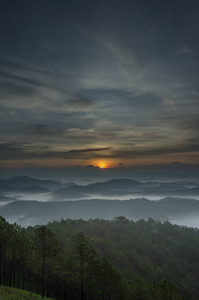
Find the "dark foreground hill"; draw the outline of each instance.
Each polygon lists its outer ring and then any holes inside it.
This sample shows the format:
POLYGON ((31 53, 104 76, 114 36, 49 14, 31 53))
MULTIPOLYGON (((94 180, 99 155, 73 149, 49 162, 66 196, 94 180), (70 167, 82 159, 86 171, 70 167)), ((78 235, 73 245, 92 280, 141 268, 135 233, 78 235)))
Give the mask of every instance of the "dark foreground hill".
MULTIPOLYGON (((199 229, 193 229, 182 226, 172 225, 168 222, 162 223, 149 219, 148 221, 140 220, 134 222, 129 220, 122 216, 120 216, 111 221, 98 219, 86 221, 82 220, 63 220, 60 222, 52 222, 47 226, 55 232, 61 244, 67 246, 72 236, 80 231, 91 238, 101 253, 116 266, 120 269, 124 277, 133 282, 141 280, 152 283, 156 283, 165 280, 171 282, 190 300, 198 300, 199 290, 198 280, 199 276, 199 229)), ((169 296, 165 294, 163 299, 170 300, 176 299, 175 296, 169 296)), ((152 300, 157 300, 162 299, 158 292, 155 297, 153 294, 152 300)), ((133 299, 149 299, 141 296, 133 299)))
MULTIPOLYGON (((12 288, 5 286, 0 286, 0 299, 3 300, 41 300, 43 299, 41 295, 38 295, 34 293, 26 291, 20 289, 12 288)), ((52 300, 54 299, 46 298, 45 296, 44 300, 52 300)))
MULTIPOLYGON (((59 300, 145 300, 196 300, 199 293, 198 281, 199 271, 199 264, 198 249, 199 245, 198 230, 183 228, 185 227, 174 226, 169 223, 162 224, 151 219, 147 221, 141 220, 136 222, 130 221, 122 216, 120 216, 111 221, 97 219, 88 221, 67 219, 60 222, 53 222, 45 226, 28 227, 26 230, 14 224, 9 224, 4 218, 0 217, 0 243, 1 247, 0 256, 0 285, 20 288, 59 300)), ((17 299, 15 294, 11 299, 17 299)))

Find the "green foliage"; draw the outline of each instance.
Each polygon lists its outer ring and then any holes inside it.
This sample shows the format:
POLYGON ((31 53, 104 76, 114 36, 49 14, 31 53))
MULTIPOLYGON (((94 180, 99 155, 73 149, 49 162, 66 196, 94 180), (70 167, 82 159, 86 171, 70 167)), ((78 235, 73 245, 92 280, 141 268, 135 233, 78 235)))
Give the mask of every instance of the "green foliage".
POLYGON ((98 252, 119 269, 124 278, 133 282, 138 278, 152 286, 157 283, 165 279, 169 282, 172 282, 182 294, 186 295, 190 299, 195 299, 199 293, 199 289, 196 278, 199 278, 199 256, 198 252, 199 246, 199 230, 170 224, 169 222, 162 223, 149 219, 148 221, 140 220, 136 222, 130 221, 121 216, 111 221, 98 219, 86 221, 82 220, 72 220, 68 219, 48 224, 48 227, 56 233, 61 244, 66 245, 70 245, 70 238, 80 230, 94 242, 98 252), (68 233, 64 237, 64 232, 68 233))
MULTIPOLYGON (((42 300, 42 297, 39 295, 35 294, 31 292, 25 291, 19 289, 2 286, 0 286, 0 299, 5 300, 42 300)), ((49 300, 53 300, 45 297, 44 299, 49 300)))
POLYGON ((147 222, 143 220, 132 222, 121 216, 111 221, 97 219, 88 221, 78 220, 62 220, 58 222, 53 222, 45 226, 30 227, 26 230, 15 224, 9 224, 4 218, 0 218, 0 259, 1 281, 4 285, 21 288, 53 298, 63 300, 175 300, 184 300, 179 291, 191 300, 196 299, 199 292, 197 282, 199 266, 199 256, 198 252, 199 240, 198 230, 172 225, 168 223, 162 224, 150 218, 147 222))
POLYGON ((57 263, 56 259, 61 248, 60 248, 58 240, 56 238, 54 233, 47 228, 48 227, 43 225, 36 228, 36 229, 32 238, 33 240, 33 245, 35 252, 35 265, 40 278, 41 278, 41 285, 42 297, 44 297, 45 293, 46 283, 48 274, 51 274, 55 272, 55 269, 57 265, 57 263))

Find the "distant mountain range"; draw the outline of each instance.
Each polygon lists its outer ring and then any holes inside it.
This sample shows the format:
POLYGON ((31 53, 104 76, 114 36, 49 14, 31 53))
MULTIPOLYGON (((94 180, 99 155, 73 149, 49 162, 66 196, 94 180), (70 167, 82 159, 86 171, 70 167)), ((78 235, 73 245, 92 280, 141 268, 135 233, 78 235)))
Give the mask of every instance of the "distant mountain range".
POLYGON ((0 180, 0 191, 3 192, 12 192, 31 193, 43 193, 62 188, 66 188, 74 184, 72 183, 63 184, 57 181, 36 179, 26 176, 17 176, 8 179, 0 180))
POLYGON ((110 219, 121 215, 133 220, 153 218, 163 221, 189 217, 199 218, 199 184, 191 182, 145 182, 129 179, 114 179, 103 182, 99 182, 86 185, 78 185, 71 182, 64 184, 57 181, 36 179, 25 176, 13 177, 8 179, 0 180, 0 203, 4 204, 0 209, 0 214, 6 217, 10 222, 15 221, 23 225, 34 225, 48 222, 54 220, 60 220, 62 217, 76 219, 80 218, 88 220, 90 218, 101 218, 110 219), (151 200, 164 198, 165 199, 153 201, 151 200), (36 199, 40 201, 31 201, 36 199), (117 200, 109 200, 111 199, 119 199, 117 200))
POLYGON ((3 202, 12 202, 18 200, 16 198, 12 197, 8 197, 6 196, 2 193, 0 193, 0 203, 3 202))
POLYGON ((125 196, 133 197, 137 196, 141 197, 153 196, 180 196, 184 197, 199 196, 199 184, 190 182, 142 182, 130 179, 114 179, 103 182, 99 182, 86 185, 79 185, 70 182, 63 184, 57 181, 36 179, 25 176, 18 176, 3 180, 0 180, 0 192, 9 193, 9 192, 26 193, 31 193, 35 194, 40 193, 47 193, 52 192, 49 196, 49 200, 64 200, 81 199, 97 197, 113 197, 115 198, 125 196))
POLYGON ((68 201, 43 202, 33 201, 18 201, 10 203, 4 206, 0 207, 0 215, 4 216, 9 221, 14 221, 24 226, 40 224, 55 220, 59 220, 62 218, 67 219, 65 218, 77 219, 81 218, 86 220, 95 218, 106 219, 112 219, 117 216, 124 216, 129 219, 134 220, 153 218, 160 221, 169 221, 195 217, 199 218, 199 201, 187 198, 170 198, 165 198, 158 201, 152 201, 145 198, 139 198, 131 200, 126 200, 122 201, 118 200, 104 200, 94 199, 90 200, 68 201))
POLYGON ((189 182, 184 182, 180 183, 176 182, 172 183, 150 182, 140 182, 135 180, 127 179, 115 179, 104 182, 95 183, 84 186, 79 185, 75 185, 62 189, 55 190, 52 194, 52 198, 55 200, 79 199, 84 198, 95 197, 100 196, 107 197, 133 196, 135 195, 140 196, 154 195, 159 196, 199 196, 199 188, 198 184, 194 184, 189 182))

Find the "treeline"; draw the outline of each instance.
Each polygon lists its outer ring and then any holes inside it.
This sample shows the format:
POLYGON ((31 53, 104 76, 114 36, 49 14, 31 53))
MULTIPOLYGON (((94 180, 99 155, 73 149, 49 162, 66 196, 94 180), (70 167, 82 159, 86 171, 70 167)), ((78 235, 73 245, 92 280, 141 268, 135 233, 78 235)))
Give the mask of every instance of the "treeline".
MULTIPOLYGON (((193 230, 187 235, 183 236, 183 228, 173 226, 169 224, 163 224, 150 220, 146 222, 142 220, 137 222, 129 222, 125 217, 119 217, 112 221, 98 220, 85 221, 81 220, 62 220, 58 222, 53 222, 45 226, 30 227, 26 229, 22 228, 16 224, 9 224, 4 218, 0 216, 0 284, 28 290, 54 299, 81 300, 164 300, 181 300, 185 298, 179 294, 176 288, 169 282, 172 276, 166 278, 167 272, 164 273, 160 266, 166 264, 169 257, 171 264, 174 254, 170 249, 169 240, 178 240, 180 234, 183 238, 188 238, 185 259, 190 270, 191 265, 198 257, 191 257, 192 261, 188 262, 189 254, 188 244, 196 246, 198 242, 198 232, 193 230)), ((174 260, 180 269, 179 273, 185 271, 181 265, 180 254, 176 252, 174 260)), ((196 299, 197 285, 194 290, 189 293, 184 289, 190 299, 196 299)), ((168 264, 167 268, 171 274, 175 266, 168 264)), ((198 270, 197 266, 194 274, 196 277, 198 270)), ((182 291, 183 286, 179 285, 182 291)))
POLYGON ((135 282, 135 279, 141 279, 142 282, 147 282, 151 284, 155 284, 165 279, 169 282, 171 282, 189 299, 198 299, 199 291, 198 279, 199 277, 199 229, 182 226, 173 225, 168 222, 161 223, 150 218, 148 221, 143 220, 135 221, 130 221, 124 217, 120 216, 111 221, 98 219, 86 221, 82 220, 73 220, 67 219, 60 222, 53 222, 47 225, 57 236, 60 242, 64 247, 70 244, 70 238, 74 235, 81 231, 88 237, 93 240, 98 250, 115 266, 120 270, 124 278, 135 282))

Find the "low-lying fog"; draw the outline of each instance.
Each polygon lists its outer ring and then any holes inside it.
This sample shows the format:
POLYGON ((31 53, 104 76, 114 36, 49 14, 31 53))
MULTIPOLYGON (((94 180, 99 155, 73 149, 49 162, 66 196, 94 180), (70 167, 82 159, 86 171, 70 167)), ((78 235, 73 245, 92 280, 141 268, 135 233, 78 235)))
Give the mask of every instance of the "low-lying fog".
MULTIPOLYGON (((39 217, 33 217, 35 216, 29 217, 24 216, 26 215, 16 215, 13 217, 6 217, 6 220, 10 223, 16 223, 23 227, 27 228, 29 226, 33 226, 46 224, 52 220, 45 221, 45 220, 39 217)), ((183 217, 176 219, 171 219, 173 218, 166 220, 169 221, 171 224, 176 225, 190 227, 195 228, 199 228, 199 217, 197 216, 186 216, 188 217, 183 217)), ((59 221, 63 218, 59 218, 61 219, 55 220, 59 221)), ((132 219, 133 221, 137 221, 138 220, 132 219)), ((111 221, 114 218, 110 218, 111 221)), ((162 221, 160 222, 164 222, 166 221, 162 221)), ((93 217, 89 218, 92 219, 92 218, 93 217)), ((89 219, 88 217, 87 221, 89 219)))
POLYGON ((178 219, 171 219, 168 221, 172 224, 175 224, 181 226, 185 226, 195 228, 199 228, 199 217, 197 216, 193 216, 194 215, 190 216, 182 217, 178 219))
POLYGON ((77 218, 88 219, 97 218, 112 219, 117 216, 122 215, 135 221, 142 218, 146 220, 151 217, 162 222, 168 221, 174 224, 192 227, 199 227, 199 183, 196 181, 160 181, 140 181, 128 179, 115 179, 102 182, 93 182, 81 184, 72 182, 66 183, 62 182, 36 179, 25 176, 21 176, 0 181, 0 215, 3 215, 11 223, 15 222, 25 227, 30 225, 45 224, 50 221, 59 220, 62 218, 77 218))
MULTIPOLYGON (((24 200, 29 201, 27 200, 35 201, 33 200, 40 201, 44 202, 51 201, 51 193, 47 192, 49 193, 34 193, 6 193, 6 196, 10 198, 14 198, 16 201, 20 200, 24 200)), ((0 202, 0 205, 5 204, 13 201, 3 201, 5 202, 0 202)))
MULTIPOLYGON (((35 193, 37 194, 31 193, 6 193, 6 197, 13 199, 11 200, 0 201, 0 206, 4 205, 11 202, 16 201, 20 200, 29 201, 39 201, 43 202, 58 201, 77 201, 81 200, 97 198, 98 199, 117 200, 121 200, 121 201, 125 200, 136 199, 142 197, 152 201, 156 201, 162 199, 162 198, 166 198, 172 196, 169 194, 161 195, 156 195, 144 194, 143 196, 139 194, 131 194, 114 197, 108 195, 104 196, 93 194, 90 195, 83 199, 84 198, 80 198, 64 199, 55 199, 51 192, 47 192, 49 193, 35 193)), ((185 198, 196 199, 194 200, 199 200, 199 195, 194 197, 185 195, 185 198)), ((183 195, 182 198, 184 198, 183 195)))

